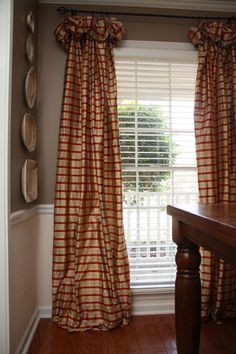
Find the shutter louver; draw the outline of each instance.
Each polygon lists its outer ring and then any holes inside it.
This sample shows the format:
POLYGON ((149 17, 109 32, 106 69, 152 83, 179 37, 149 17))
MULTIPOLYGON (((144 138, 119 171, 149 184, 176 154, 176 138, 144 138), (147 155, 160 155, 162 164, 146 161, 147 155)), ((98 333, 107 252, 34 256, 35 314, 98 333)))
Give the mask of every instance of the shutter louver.
POLYGON ((116 69, 118 88, 118 105, 123 182, 124 227, 129 256, 132 286, 146 287, 157 286, 173 286, 175 278, 175 255, 176 249, 172 240, 171 219, 166 213, 166 204, 197 202, 198 198, 193 113, 195 73, 195 64, 151 59, 119 57, 116 61, 116 69))

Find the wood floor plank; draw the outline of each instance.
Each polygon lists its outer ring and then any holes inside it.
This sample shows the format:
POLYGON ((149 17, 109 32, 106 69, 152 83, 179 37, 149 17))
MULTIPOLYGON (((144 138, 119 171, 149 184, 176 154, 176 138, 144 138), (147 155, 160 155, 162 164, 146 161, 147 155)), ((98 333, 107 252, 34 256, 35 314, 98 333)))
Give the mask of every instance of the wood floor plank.
MULTIPOLYGON (((55 324, 51 322, 48 324, 47 331, 47 332, 43 339, 41 346, 38 352, 38 354, 45 354, 52 353, 53 343, 53 337, 54 333, 53 328, 55 325, 55 324)), ((60 328, 56 329, 57 337, 60 330, 60 328)))
POLYGON ((177 354, 176 340, 175 323, 175 316, 172 314, 166 314, 164 315, 163 316, 164 322, 165 324, 168 328, 169 335, 169 339, 168 344, 164 344, 167 346, 168 350, 168 354, 177 354))
POLYGON ((223 321, 223 325, 226 332, 231 338, 235 339, 236 335, 236 323, 235 319, 228 319, 227 321, 223 321))
POLYGON ((125 327, 125 336, 127 345, 128 353, 133 354, 141 354, 140 349, 138 343, 138 338, 140 334, 138 333, 136 333, 135 327, 135 323, 132 318, 128 326, 125 327))
MULTIPOLYGON (((98 331, 76 332, 70 333, 52 323, 51 319, 41 319, 30 347, 27 354, 177 354, 175 338, 175 324, 173 315, 159 315, 155 316, 134 316, 129 325, 125 327, 116 329, 108 332, 98 331)), ((222 326, 218 326, 212 322, 202 323, 200 354, 236 354, 236 319, 223 321, 222 326)))
POLYGON ((125 353, 130 354, 141 354, 137 339, 137 336, 135 327, 135 323, 132 318, 129 324, 129 325, 122 328, 118 328, 112 331, 112 336, 114 344, 115 352, 115 354, 121 354, 125 353))
POLYGON ((204 327, 203 335, 205 335, 209 338, 213 339, 211 342, 214 347, 214 349, 215 353, 224 354, 235 354, 236 351, 235 346, 236 342, 235 341, 235 337, 234 339, 227 335, 224 325, 218 325, 214 323, 210 320, 204 327))
POLYGON ((112 331, 108 332, 102 332, 102 341, 101 348, 102 346, 101 353, 104 354, 115 354, 115 344, 113 340, 112 331))
POLYGON ((158 332, 161 338, 163 338, 163 343, 166 351, 171 353, 176 351, 175 331, 173 331, 174 321, 171 322, 170 317, 161 315, 160 317, 155 316, 154 323, 155 327, 158 328, 158 332))
POLYGON ((35 334, 30 347, 28 354, 38 354, 44 338, 45 335, 46 337, 47 332, 47 328, 51 321, 51 320, 47 318, 45 319, 41 319, 36 330, 35 334))
POLYGON ((164 337, 163 328, 164 324, 163 323, 162 316, 158 315, 156 316, 143 316, 143 322, 148 332, 148 337, 151 344, 152 348, 153 351, 158 353, 158 352, 167 354, 166 348, 164 342, 167 339, 164 337))
POLYGON ((202 330, 201 329, 200 346, 200 353, 203 354, 214 353, 216 350, 214 343, 212 340, 212 338, 208 336, 205 330, 205 326, 209 325, 208 324, 208 322, 204 322, 201 324, 202 330))
POLYGON ((121 354, 126 353, 126 349, 128 354, 129 352, 127 347, 127 343, 126 339, 125 334, 127 328, 123 327, 122 328, 118 328, 113 330, 112 333, 113 343, 114 341, 115 354, 121 354))
POLYGON ((138 346, 141 353, 142 354, 149 354, 147 353, 153 354, 153 349, 150 340, 149 336, 148 331, 144 322, 144 317, 147 317, 145 316, 134 316, 133 320, 134 322, 135 332, 136 330, 137 336, 138 346))
POLYGON ((53 322, 52 327, 52 339, 51 343, 52 349, 52 354, 64 354, 66 348, 68 344, 70 334, 65 330, 64 329, 59 327, 55 324, 53 322))
POLYGON ((99 354, 103 352, 101 352, 102 346, 102 335, 100 331, 85 331, 87 332, 83 332, 73 333, 76 337, 76 343, 77 343, 76 347, 78 348, 78 352, 74 352, 72 353, 84 354, 89 354, 87 353, 95 354, 99 354))

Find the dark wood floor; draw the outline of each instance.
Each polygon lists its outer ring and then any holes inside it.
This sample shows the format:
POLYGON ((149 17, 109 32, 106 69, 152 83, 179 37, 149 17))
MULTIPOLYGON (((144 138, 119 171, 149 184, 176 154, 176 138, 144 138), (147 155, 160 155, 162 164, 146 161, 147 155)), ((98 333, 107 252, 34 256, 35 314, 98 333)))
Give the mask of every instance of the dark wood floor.
MULTIPOLYGON (((29 349, 28 354, 177 354, 175 338, 174 319, 173 315, 155 315, 151 316, 135 316, 127 327, 115 329, 109 332, 101 332, 93 331, 69 333, 53 324, 50 319, 41 319, 33 340, 29 349)), ((236 354, 236 319, 224 321, 222 326, 209 322, 202 325, 200 354, 236 354)))

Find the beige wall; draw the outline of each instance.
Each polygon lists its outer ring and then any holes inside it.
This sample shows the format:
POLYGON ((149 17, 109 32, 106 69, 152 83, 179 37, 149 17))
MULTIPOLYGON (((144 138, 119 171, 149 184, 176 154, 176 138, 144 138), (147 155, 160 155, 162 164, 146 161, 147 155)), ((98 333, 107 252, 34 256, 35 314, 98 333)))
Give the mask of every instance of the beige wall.
MULTIPOLYGON (((60 20, 56 10, 59 5, 39 4, 39 54, 38 58, 39 70, 38 110, 38 118, 39 136, 40 144, 38 148, 38 158, 40 162, 39 184, 40 186, 39 203, 53 203, 54 197, 54 190, 56 163, 57 147, 57 141, 60 113, 65 61, 66 58, 62 48, 57 44, 54 38, 53 33, 60 20)), ((187 34, 189 28, 197 21, 191 20, 154 18, 118 16, 123 21, 125 29, 125 39, 132 40, 160 41, 181 42, 188 42, 187 34)), ((142 11, 174 14, 205 15, 214 15, 214 13, 205 12, 173 11, 162 9, 135 9, 135 12, 142 11)), ((118 11, 134 11, 134 8, 113 8, 118 11)), ((94 6, 93 10, 99 9, 102 11, 111 11, 112 8, 99 8, 94 6)), ((80 10, 90 8, 81 5, 80 10)))
MULTIPOLYGON (((11 127, 11 212, 24 208, 28 208, 32 205, 25 202, 21 192, 21 168, 23 165, 26 158, 35 159, 36 154, 28 152, 28 151, 23 144, 20 133, 21 127, 21 122, 23 117, 26 112, 31 112, 36 118, 36 104, 33 110, 28 109, 25 102, 24 91, 24 82, 27 72, 31 65, 27 61, 25 54, 25 41, 28 33, 25 23, 25 18, 26 14, 29 10, 33 10, 35 17, 37 17, 37 6, 36 4, 37 0, 14 0, 13 39, 13 56, 12 79, 12 104, 11 127)), ((35 55, 34 65, 36 65, 36 61, 37 55, 35 55)), ((38 37, 36 32, 35 39, 38 37)))

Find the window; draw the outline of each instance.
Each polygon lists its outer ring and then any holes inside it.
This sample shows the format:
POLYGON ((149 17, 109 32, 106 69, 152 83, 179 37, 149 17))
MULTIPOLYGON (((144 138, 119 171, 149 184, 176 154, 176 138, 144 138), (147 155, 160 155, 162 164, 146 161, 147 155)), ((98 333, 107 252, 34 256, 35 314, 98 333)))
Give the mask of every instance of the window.
POLYGON ((119 55, 116 59, 116 68, 118 88, 118 106, 123 182, 123 200, 125 233, 129 257, 131 273, 131 283, 132 287, 173 286, 175 278, 175 245, 172 241, 171 219, 166 213, 166 204, 179 203, 192 203, 198 200, 193 114, 195 75, 196 68, 194 60, 173 59, 174 55, 159 58, 158 54, 150 57, 144 54, 140 58, 135 52, 135 56, 129 55, 119 55))

